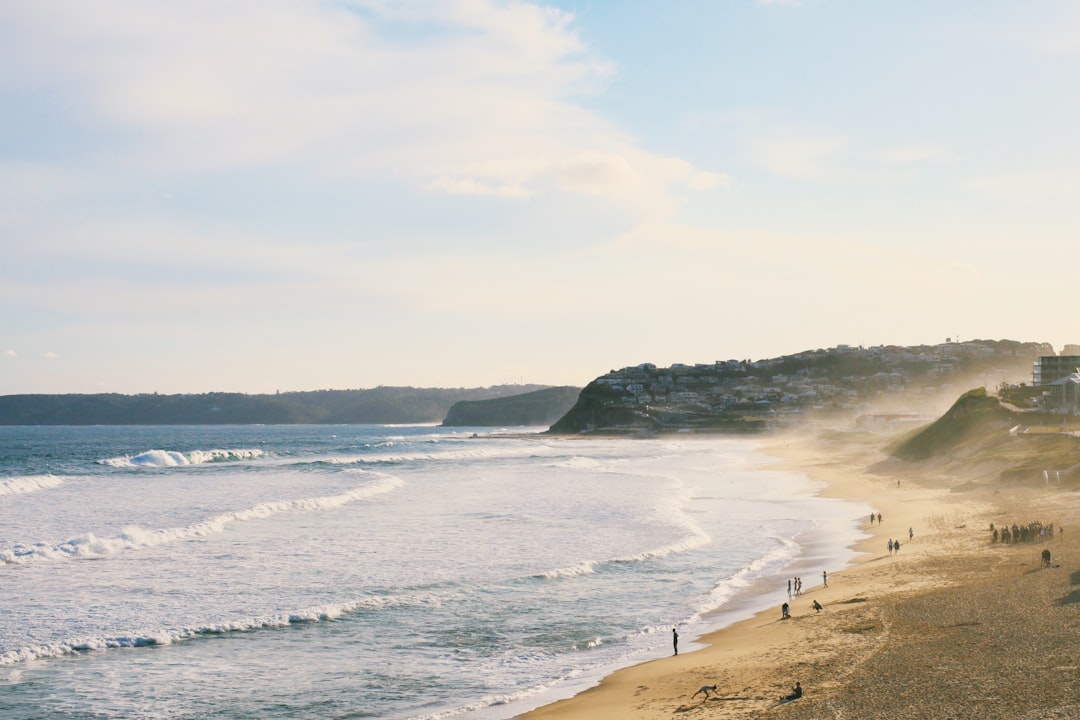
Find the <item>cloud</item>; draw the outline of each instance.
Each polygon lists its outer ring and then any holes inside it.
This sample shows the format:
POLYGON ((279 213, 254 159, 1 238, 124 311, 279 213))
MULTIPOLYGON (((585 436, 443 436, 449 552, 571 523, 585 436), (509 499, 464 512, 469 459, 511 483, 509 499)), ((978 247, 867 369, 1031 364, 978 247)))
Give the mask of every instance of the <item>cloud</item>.
POLYGON ((877 156, 882 162, 901 165, 949 162, 956 160, 956 155, 949 149, 934 145, 906 145, 887 149, 881 152, 877 156))
POLYGON ((849 144, 849 139, 843 136, 784 133, 778 133, 751 142, 751 151, 755 162, 766 170, 774 174, 791 179, 809 181, 825 181, 835 176, 831 163, 841 150, 849 144))
POLYGON ((1080 200, 1080 185, 1070 173, 1062 173, 1055 171, 1018 171, 971 177, 963 184, 968 188, 985 194, 995 199, 1017 201, 1050 200, 1054 201, 1069 200, 1075 201, 1080 200))
POLYGON ((59 354, 51 351, 48 351, 43 354, 43 358, 47 361, 51 361, 59 358, 59 354))
POLYGON ((5 356, 8 357, 16 357, 17 355, 16 351, 12 350, 6 350, 5 352, 5 356))
POLYGON ((345 4, 267 2, 146 4, 135 0, 108 0, 90 5, 76 1, 48 1, 0 5, 0 70, 0 88, 31 88, 43 97, 61 97, 74 129, 93 138, 98 161, 153 175, 284 168, 319 177, 393 178, 433 192, 513 198, 555 191, 616 199, 622 207, 647 212, 670 212, 680 191, 723 186, 724 176, 649 153, 619 129, 576 104, 578 99, 600 90, 614 71, 611 63, 589 51, 566 12, 518 2, 459 0, 438 3, 362 1, 345 4))

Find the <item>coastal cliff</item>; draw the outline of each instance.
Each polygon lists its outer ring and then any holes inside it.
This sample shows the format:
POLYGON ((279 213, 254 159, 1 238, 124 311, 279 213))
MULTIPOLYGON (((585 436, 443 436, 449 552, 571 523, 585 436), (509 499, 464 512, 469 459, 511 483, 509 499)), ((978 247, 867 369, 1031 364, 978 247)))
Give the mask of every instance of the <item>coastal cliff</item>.
POLYGON ((542 389, 517 395, 481 400, 462 400, 452 405, 441 426, 448 427, 533 426, 548 426, 566 413, 575 404, 581 388, 567 386, 542 389))

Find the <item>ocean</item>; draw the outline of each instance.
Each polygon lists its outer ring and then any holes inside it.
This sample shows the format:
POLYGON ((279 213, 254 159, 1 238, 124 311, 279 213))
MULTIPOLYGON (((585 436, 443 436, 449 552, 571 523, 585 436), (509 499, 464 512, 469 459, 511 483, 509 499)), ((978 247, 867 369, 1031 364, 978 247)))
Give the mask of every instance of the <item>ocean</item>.
POLYGON ((680 630, 680 651, 691 651, 696 636, 787 600, 786 579, 799 574, 809 588, 850 562, 865 504, 818 497, 820 486, 800 473, 774 470, 754 439, 693 436, 645 439, 552 438, 534 429, 448 429, 431 426, 234 426, 96 427, 0 427, 0 716, 7 720, 366 718, 502 720, 590 686, 616 668, 671 654, 671 628, 680 630))

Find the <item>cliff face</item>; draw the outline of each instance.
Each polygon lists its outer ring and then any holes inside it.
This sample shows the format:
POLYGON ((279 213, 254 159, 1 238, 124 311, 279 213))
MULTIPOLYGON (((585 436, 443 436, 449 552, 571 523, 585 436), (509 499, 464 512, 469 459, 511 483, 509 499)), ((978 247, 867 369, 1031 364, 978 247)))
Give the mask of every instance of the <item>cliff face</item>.
POLYGON ((450 408, 442 425, 447 427, 538 426, 548 426, 567 412, 577 401, 580 388, 565 386, 544 389, 523 394, 486 400, 459 401, 450 408))

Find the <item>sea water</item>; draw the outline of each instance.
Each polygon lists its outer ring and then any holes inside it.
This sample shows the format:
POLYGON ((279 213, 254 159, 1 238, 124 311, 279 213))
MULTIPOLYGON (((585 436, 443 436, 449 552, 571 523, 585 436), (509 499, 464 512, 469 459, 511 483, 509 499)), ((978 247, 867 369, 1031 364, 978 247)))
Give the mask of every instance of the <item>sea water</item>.
POLYGON ((0 716, 7 720, 155 718, 480 718, 498 720, 583 689, 616 668, 672 653, 671 628, 678 627, 684 651, 700 633, 786 599, 785 579, 804 572, 807 588, 848 562, 866 506, 818 497, 820 487, 799 473, 772 470, 753 440, 725 438, 563 439, 533 431, 451 430, 429 426, 204 426, 196 427, 0 427, 0 716))

